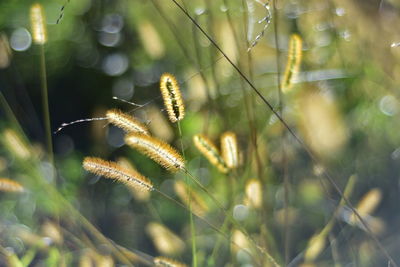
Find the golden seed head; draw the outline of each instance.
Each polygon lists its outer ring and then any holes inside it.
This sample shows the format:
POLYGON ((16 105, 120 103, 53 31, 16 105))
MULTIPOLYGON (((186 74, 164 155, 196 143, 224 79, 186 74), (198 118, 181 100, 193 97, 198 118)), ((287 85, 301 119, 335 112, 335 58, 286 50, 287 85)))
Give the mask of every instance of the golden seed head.
POLYGON ((111 109, 106 112, 106 116, 109 122, 125 131, 127 133, 133 132, 137 132, 142 133, 148 135, 149 133, 147 127, 132 116, 126 113, 125 113, 118 109, 111 109))
POLYGON ((220 172, 224 173, 228 173, 228 169, 216 146, 215 146, 211 140, 202 134, 198 134, 193 137, 193 139, 194 143, 198 150, 207 158, 210 163, 218 168, 220 172))
POLYGON ((159 257, 155 257, 153 261, 155 266, 160 267, 187 267, 187 265, 179 262, 175 260, 165 257, 161 257, 161 256, 159 257))
POLYGON ((104 160, 99 158, 93 157, 86 157, 83 162, 83 168, 88 171, 97 175, 100 175, 110 179, 113 179, 123 183, 129 186, 132 186, 138 189, 149 191, 153 191, 153 186, 151 182, 145 177, 136 171, 131 169, 126 169, 114 162, 104 160))
POLYGON ((146 232, 151 238, 157 250, 161 253, 167 255, 175 255, 179 254, 183 252, 185 248, 185 244, 180 237, 165 226, 159 223, 151 222, 146 227, 146 232))
POLYGON ((0 191, 9 192, 24 192, 25 190, 23 186, 19 183, 15 181, 11 180, 7 178, 0 178, 0 191))
POLYGON ((262 203, 263 199, 262 195, 263 195, 262 185, 259 179, 254 178, 247 181, 245 188, 246 198, 248 202, 249 205, 259 209, 260 208, 262 207, 262 203))
MULTIPOLYGON (((359 202, 356 207, 356 209, 359 214, 359 215, 363 217, 368 216, 372 213, 373 213, 380 203, 382 198, 382 192, 381 190, 377 188, 373 188, 365 194, 359 202)), ((355 224, 358 220, 357 216, 353 213, 352 213, 350 217, 350 222, 355 224)))
POLYGON ((149 157, 163 167, 170 171, 175 172, 179 170, 183 170, 185 166, 184 160, 182 156, 172 147, 168 144, 156 138, 146 135, 138 133, 129 133, 125 138, 125 142, 130 146, 136 149, 140 152, 149 157))
MULTIPOLYGON (((145 202, 149 200, 151 196, 151 195, 150 191, 146 191, 138 189, 134 187, 129 187, 129 190, 135 199, 136 200, 141 202, 145 202)), ((127 158, 121 157, 119 157, 116 162, 122 167, 129 170, 133 170, 136 171, 136 169, 127 158)))
POLYGON ((221 137, 221 144, 222 156, 228 168, 229 168, 233 169, 238 167, 239 165, 239 153, 237 141, 236 134, 232 132, 225 132, 221 137))
POLYGON ((22 160, 26 160, 30 158, 32 155, 30 148, 17 132, 11 129, 7 129, 3 131, 2 139, 3 143, 7 150, 12 153, 17 158, 22 160))
POLYGON ((174 123, 183 119, 185 114, 183 101, 182 98, 178 83, 173 75, 168 73, 164 73, 160 79, 160 88, 162 95, 163 99, 170 121, 174 123))
POLYGON ((289 44, 288 59, 282 84, 282 91, 284 92, 288 92, 291 88, 293 84, 293 81, 296 75, 298 74, 301 62, 302 54, 302 40, 300 36, 296 34, 292 34, 290 38, 289 44))
POLYGON ((184 183, 184 182, 180 181, 176 181, 174 185, 174 190, 176 194, 181 200, 184 203, 189 207, 190 205, 192 209, 197 215, 204 216, 208 211, 208 207, 201 196, 194 191, 187 187, 189 186, 184 183), (189 194, 190 191, 190 196, 189 194))
POLYGON ((40 45, 44 45, 47 41, 47 39, 46 22, 43 8, 41 4, 37 3, 31 6, 30 13, 31 23, 33 42, 40 45))

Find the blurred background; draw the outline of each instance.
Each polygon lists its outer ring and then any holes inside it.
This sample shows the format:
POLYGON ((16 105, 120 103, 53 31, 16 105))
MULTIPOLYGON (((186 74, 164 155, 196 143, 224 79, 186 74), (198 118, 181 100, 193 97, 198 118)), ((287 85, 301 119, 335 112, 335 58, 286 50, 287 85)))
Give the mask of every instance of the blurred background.
POLYGON ((283 266, 387 266, 389 260, 324 175, 326 170, 356 208, 386 251, 400 264, 399 197, 400 117, 400 4, 397 0, 365 1, 325 1, 183 0, 177 1, 211 37, 284 119, 292 130, 305 144, 300 144, 213 45, 171 0, 92 0, 22 1, 2 0, 0 4, 0 105, 0 176, 18 183, 23 189, 0 180, 0 266, 152 266, 156 256, 167 256, 191 266, 193 258, 188 212, 155 192, 146 194, 86 172, 81 168, 84 156, 96 156, 133 167, 152 180, 157 189, 185 204, 185 194, 190 186, 199 214, 222 229, 240 248, 236 247, 200 219, 195 219, 198 266, 272 266, 266 257, 258 255, 241 231, 229 223, 207 194, 186 180, 183 173, 171 174, 141 154, 124 145, 124 133, 104 120, 73 124, 52 135, 53 155, 46 150, 46 132, 43 117, 41 82, 44 74, 40 59, 45 58, 51 131, 56 131, 62 123, 89 118, 103 118, 109 108, 118 108, 133 115, 148 126, 152 134, 181 151, 178 126, 169 122, 159 90, 159 78, 165 71, 175 75, 180 85, 187 113, 182 122, 182 140, 188 169, 228 210, 239 224, 283 266), (192 136, 203 132, 220 147, 219 137, 226 131, 234 132, 238 139, 240 167, 225 175, 206 160, 193 144, 192 136), (302 61, 289 92, 282 94, 278 86, 287 65, 289 40, 294 32, 302 38, 302 61), (43 45, 35 44, 31 31, 30 8, 37 2, 44 8, 48 41, 43 45), (315 154, 316 160, 310 158, 308 150, 315 154), (259 34, 259 42, 251 46, 259 34), (251 256, 243 251, 249 247, 251 256))

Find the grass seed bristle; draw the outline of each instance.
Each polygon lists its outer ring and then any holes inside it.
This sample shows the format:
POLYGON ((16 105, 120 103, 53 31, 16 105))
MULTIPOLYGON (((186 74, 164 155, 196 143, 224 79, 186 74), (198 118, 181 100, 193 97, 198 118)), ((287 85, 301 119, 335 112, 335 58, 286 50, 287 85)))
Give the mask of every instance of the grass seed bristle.
POLYGON ((138 133, 129 133, 125 138, 125 142, 130 146, 136 149, 140 152, 144 154, 168 170, 174 172, 184 169, 185 165, 183 157, 172 147, 168 144, 160 140, 153 137, 138 133))
POLYGON ((31 24, 32 32, 32 36, 33 42, 40 45, 44 45, 47 41, 46 21, 45 19, 44 12, 43 8, 41 4, 36 3, 31 6, 30 13, 31 24))
POLYGON ((302 40, 300 36, 296 34, 292 34, 290 38, 289 45, 288 55, 288 59, 282 84, 282 91, 286 93, 290 90, 293 85, 293 81, 299 70, 301 62, 302 54, 302 40))
POLYGON ((187 267, 187 265, 179 262, 175 260, 165 257, 161 257, 161 256, 159 257, 155 257, 153 261, 154 265, 158 267, 187 267))
POLYGON ((11 180, 7 178, 0 178, 0 191, 9 192, 24 192, 25 190, 23 186, 19 183, 15 181, 11 180))
POLYGON ((142 133, 148 135, 149 133, 147 127, 132 116, 126 113, 125 113, 118 109, 111 109, 106 112, 106 116, 109 122, 114 125, 122 129, 123 130, 128 133, 133 132, 137 132, 142 133))
POLYGON ((233 169, 238 167, 239 165, 239 153, 237 141, 236 134, 232 132, 225 132, 221 137, 221 143, 222 157, 224 160, 228 168, 233 169))
POLYGON ((178 83, 173 75, 168 73, 164 73, 160 79, 160 88, 165 106, 169 117, 170 121, 174 123, 183 119, 185 114, 183 101, 182 98, 178 83))
POLYGON ((221 156, 217 148, 210 139, 205 136, 202 134, 198 134, 193 137, 193 140, 195 145, 202 154, 207 158, 210 163, 218 168, 220 172, 225 173, 229 172, 228 171, 227 165, 221 156))
POLYGON ((99 158, 93 157, 86 157, 83 162, 83 168, 88 171, 97 175, 116 180, 125 184, 129 186, 133 186, 137 189, 143 189, 141 190, 151 191, 154 189, 152 183, 145 177, 136 171, 127 169, 121 166, 114 162, 104 160, 99 158))

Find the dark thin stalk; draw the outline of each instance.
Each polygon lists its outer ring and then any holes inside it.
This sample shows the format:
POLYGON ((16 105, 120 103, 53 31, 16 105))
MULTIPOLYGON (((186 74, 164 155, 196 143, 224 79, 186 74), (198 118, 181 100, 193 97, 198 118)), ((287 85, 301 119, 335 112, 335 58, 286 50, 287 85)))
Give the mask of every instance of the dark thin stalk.
POLYGON ((44 45, 40 45, 40 70, 42 97, 42 107, 44 126, 45 126, 46 144, 47 150, 50 163, 54 166, 53 150, 52 141, 52 137, 51 124, 49 107, 48 96, 48 89, 47 82, 46 65, 44 45))

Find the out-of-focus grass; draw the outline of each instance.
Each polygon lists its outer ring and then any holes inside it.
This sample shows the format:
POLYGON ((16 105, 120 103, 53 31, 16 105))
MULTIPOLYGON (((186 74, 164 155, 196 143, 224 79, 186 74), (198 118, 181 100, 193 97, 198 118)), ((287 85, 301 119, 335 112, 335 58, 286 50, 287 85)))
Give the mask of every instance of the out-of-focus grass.
MULTIPOLYGON (((275 108, 279 102, 277 74, 285 71, 289 36, 295 32, 304 40, 301 68, 290 92, 283 96, 283 117, 295 132, 318 157, 318 163, 311 161, 301 146, 289 135, 278 121, 209 42, 170 1, 70 1, 65 7, 63 19, 55 25, 62 2, 42 1, 47 18, 48 42, 45 46, 51 125, 54 131, 61 123, 83 118, 102 117, 108 108, 118 107, 128 112, 136 107, 113 100, 114 96, 140 104, 151 103, 132 113, 148 125, 152 133, 179 148, 178 129, 166 120, 158 87, 159 78, 164 71, 177 75, 184 98, 187 115, 181 122, 187 167, 216 198, 220 200, 243 228, 281 264, 287 257, 293 264, 379 266, 389 262, 322 174, 327 169, 341 188, 345 188, 352 174, 358 177, 349 198, 396 262, 400 260, 395 252, 399 246, 398 215, 399 123, 400 47, 391 47, 392 42, 400 42, 399 25, 399 4, 395 1, 278 1, 278 16, 273 12, 272 23, 259 43, 247 54, 247 46, 263 27, 256 22, 265 16, 265 9, 254 1, 181 1, 198 22, 221 46, 275 108), (219 146, 220 134, 230 130, 238 136, 241 166, 228 175, 222 174, 197 151, 192 141, 193 134, 204 133, 219 146), (286 172, 289 178, 289 203, 286 217, 283 177, 286 172), (277 22, 280 47, 276 47, 273 24, 277 22), (289 234, 289 249, 284 253, 284 230, 289 234), (278 50, 281 69, 277 71, 276 54, 278 50), (254 31, 249 41, 245 38, 249 30, 254 31), (289 230, 283 228, 286 218, 289 230), (255 8, 249 13, 248 4, 255 8)), ((159 190, 185 203, 186 199, 182 191, 183 174, 169 174, 147 158, 123 145, 123 133, 104 121, 76 124, 53 136, 55 165, 50 164, 43 145, 45 141, 40 104, 39 54, 30 41, 29 10, 33 2, 1 1, 0 75, 2 99, 0 113, 0 176, 20 182, 26 190, 22 193, 0 192, 0 265, 21 266, 47 266, 132 263, 151 266, 154 256, 167 255, 186 263, 191 263, 191 237, 187 212, 153 192, 149 197, 138 196, 128 188, 83 172, 81 164, 83 156, 93 155, 109 159, 122 157, 153 181, 159 190), (161 241, 179 246, 173 253, 165 252, 154 234, 155 225, 174 233, 180 241, 161 241)), ((228 222, 222 227, 225 218, 209 196, 190 183, 200 201, 204 218, 221 227, 237 244, 231 244, 199 219, 195 219, 198 265, 269 266, 270 262, 254 250, 244 234, 228 222), (244 248, 250 248, 252 257, 244 252, 244 248)))

